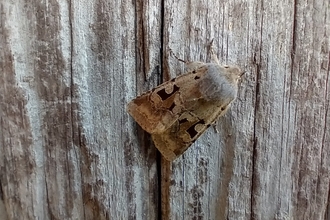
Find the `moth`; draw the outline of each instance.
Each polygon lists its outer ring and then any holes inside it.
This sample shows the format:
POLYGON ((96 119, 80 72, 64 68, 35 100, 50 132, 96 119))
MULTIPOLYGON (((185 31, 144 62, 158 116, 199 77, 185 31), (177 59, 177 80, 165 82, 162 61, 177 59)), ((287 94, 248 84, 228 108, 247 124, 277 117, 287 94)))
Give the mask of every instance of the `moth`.
POLYGON ((216 122, 218 118, 224 115, 237 96, 238 84, 239 80, 243 74, 238 66, 220 65, 217 57, 211 48, 211 57, 212 63, 196 62, 189 62, 178 59, 186 64, 190 71, 177 77, 165 82, 149 91, 145 92, 128 103, 127 108, 129 113, 142 128, 150 134, 155 145, 167 161, 172 161, 178 157, 186 151, 206 129, 216 122))

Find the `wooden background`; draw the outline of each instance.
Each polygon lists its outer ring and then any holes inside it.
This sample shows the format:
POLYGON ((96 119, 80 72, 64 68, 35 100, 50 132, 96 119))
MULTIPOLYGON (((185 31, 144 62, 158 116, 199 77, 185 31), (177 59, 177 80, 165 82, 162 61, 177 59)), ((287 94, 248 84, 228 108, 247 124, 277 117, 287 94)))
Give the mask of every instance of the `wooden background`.
POLYGON ((0 219, 234 219, 286 220, 291 219, 330 220, 330 115, 329 111, 330 69, 330 0, 220 0, 165 1, 61 0, 0 0, 0 219), (180 158, 172 163, 164 161, 154 146, 149 135, 141 130, 125 110, 126 104, 137 95, 183 72, 185 67, 170 55, 169 50, 186 60, 209 61, 207 46, 212 38, 221 62, 236 64, 247 72, 241 84, 238 97, 231 109, 218 123, 219 134, 210 129, 180 158))

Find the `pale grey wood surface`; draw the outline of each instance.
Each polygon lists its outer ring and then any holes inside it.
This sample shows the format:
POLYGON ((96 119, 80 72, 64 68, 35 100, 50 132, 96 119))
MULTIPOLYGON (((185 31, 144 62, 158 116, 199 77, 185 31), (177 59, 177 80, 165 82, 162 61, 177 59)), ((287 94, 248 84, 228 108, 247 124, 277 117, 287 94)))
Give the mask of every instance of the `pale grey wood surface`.
POLYGON ((329 97, 330 53, 330 5, 328 0, 278 1, 274 0, 220 1, 53 1, 0 1, 0 219, 251 219, 330 219, 330 164, 329 97), (172 163, 164 161, 154 147, 149 135, 142 130, 126 112, 124 105, 138 94, 184 72, 184 66, 170 55, 170 50, 185 60, 209 61, 208 46, 212 38, 221 63, 238 65, 247 72, 240 85, 238 97, 231 109, 218 123, 219 134, 211 128, 181 157, 172 163))
POLYGON ((155 67, 160 56, 160 18, 160 4, 144 5, 130 1, 29 1, 1 1, 1 103, 1 188, 0 192, 9 219, 156 219, 158 215, 158 206, 159 188, 157 172, 156 151, 153 147, 146 146, 150 141, 141 142, 136 135, 136 125, 126 112, 125 104, 136 95, 138 77, 136 73, 141 73, 142 66, 147 70, 155 67), (137 29, 145 28, 142 36, 137 34, 137 29), (137 17, 145 19, 142 27, 141 21, 137 22, 137 17), (142 41, 146 41, 148 36, 150 42, 140 46, 142 41), (143 54, 146 48, 150 49, 149 54, 143 54), (144 57, 138 59, 138 54, 144 57))
MULTIPOLYGON (((170 219, 248 219, 329 219, 329 174, 330 162, 329 153, 330 147, 328 106, 329 106, 329 37, 330 32, 329 1, 299 1, 295 2, 283 1, 231 1, 226 3, 214 1, 196 2, 189 3, 172 1, 165 5, 165 33, 169 33, 165 41, 165 49, 170 48, 181 57, 191 60, 207 60, 206 45, 213 38, 217 44, 220 61, 239 65, 247 71, 240 88, 239 96, 229 113, 219 121, 220 136, 211 129, 194 144, 183 157, 173 163, 168 182, 171 182, 166 195, 169 204, 163 207, 170 219)), ((178 65, 170 63, 170 74, 175 73, 178 65)))

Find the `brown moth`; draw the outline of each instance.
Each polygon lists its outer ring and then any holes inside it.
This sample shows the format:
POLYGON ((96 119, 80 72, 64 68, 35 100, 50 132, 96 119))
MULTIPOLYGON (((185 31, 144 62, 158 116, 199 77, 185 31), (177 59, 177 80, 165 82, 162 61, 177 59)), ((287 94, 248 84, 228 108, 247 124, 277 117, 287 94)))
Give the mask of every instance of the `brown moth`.
POLYGON ((241 70, 236 66, 221 66, 216 56, 211 49, 213 63, 193 62, 185 62, 191 71, 165 82, 149 91, 148 91, 129 102, 127 108, 129 113, 144 130, 150 133, 155 145, 167 161, 172 161, 185 152, 192 143, 211 125, 215 123, 220 116, 224 115, 229 108, 231 103, 237 97, 238 82, 242 74, 241 70))

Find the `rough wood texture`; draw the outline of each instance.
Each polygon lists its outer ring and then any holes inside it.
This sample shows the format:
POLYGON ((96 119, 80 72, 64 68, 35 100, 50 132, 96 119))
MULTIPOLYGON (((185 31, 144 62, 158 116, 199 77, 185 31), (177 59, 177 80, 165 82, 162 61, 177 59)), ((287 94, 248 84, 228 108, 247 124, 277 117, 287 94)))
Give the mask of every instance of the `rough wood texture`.
POLYGON ((156 149, 147 145, 150 141, 141 142, 135 132, 136 125, 127 113, 124 106, 136 93, 136 72, 143 73, 156 66, 154 60, 160 60, 160 4, 144 5, 140 2, 124 1, 8 1, 2 0, 0 8, 1 12, 1 43, 0 112, 1 120, 0 153, 0 178, 1 188, 0 193, 8 219, 106 219, 156 219, 158 215, 158 203, 159 189, 156 158, 156 149), (146 41, 150 35, 150 42, 141 45, 141 41, 146 41), (146 48, 151 50, 146 55, 146 48))
POLYGON ((0 219, 236 219, 330 219, 330 120, 329 116, 330 58, 330 6, 328 0, 279 1, 275 0, 199 1, 113 1, 109 0, 89 1, 22 1, 0 1, 0 219), (218 123, 219 134, 210 129, 179 159, 172 163, 163 161, 147 134, 129 117, 124 107, 129 100, 165 80, 184 72, 184 66, 169 55, 169 49, 183 59, 208 61, 207 46, 213 37, 221 62, 237 64, 248 72, 240 87, 238 97, 231 109, 218 123))
MULTIPOLYGON (((181 57, 190 60, 207 60, 206 45, 213 37, 218 45, 219 59, 225 63, 235 63, 248 71, 242 83, 238 98, 228 114, 219 123, 220 136, 211 130, 192 146, 182 159, 174 162, 171 169, 164 168, 164 172, 168 172, 169 178, 163 180, 171 182, 168 191, 164 190, 168 205, 162 206, 169 219, 330 219, 329 210, 330 139, 328 110, 329 106, 330 22, 329 1, 268 1, 194 1, 190 2, 174 1, 165 3, 165 33, 169 33, 165 38, 164 48, 170 48, 181 57)), ((166 63, 169 74, 176 73, 178 64, 166 63)))

